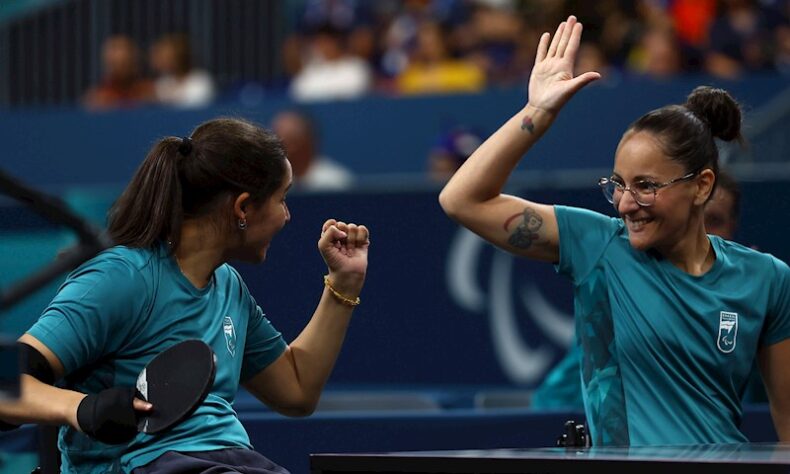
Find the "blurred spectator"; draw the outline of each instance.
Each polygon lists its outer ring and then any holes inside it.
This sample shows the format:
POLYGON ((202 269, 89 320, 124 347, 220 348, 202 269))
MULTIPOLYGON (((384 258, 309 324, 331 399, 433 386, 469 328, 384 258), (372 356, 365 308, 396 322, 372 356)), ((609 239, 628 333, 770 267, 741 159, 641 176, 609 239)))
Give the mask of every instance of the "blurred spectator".
POLYGON ((753 0, 722 0, 721 4, 722 10, 720 16, 714 21, 710 33, 710 46, 705 61, 709 73, 724 78, 735 78, 746 72, 766 71, 774 69, 774 63, 776 32, 787 25, 787 18, 777 12, 771 12, 761 7, 753 0))
POLYGON ((579 2, 589 4, 595 3, 598 13, 598 28, 594 25, 587 26, 587 21, 583 20, 585 24, 585 30, 594 29, 599 30, 598 43, 604 52, 609 62, 615 66, 621 68, 625 66, 630 52, 638 42, 643 26, 638 18, 634 2, 603 1, 599 6, 597 2, 579 2))
POLYGON ((638 44, 632 52, 629 58, 629 68, 638 73, 657 79, 667 79, 675 76, 682 72, 683 63, 679 44, 673 30, 669 28, 660 26, 655 26, 647 29, 642 36, 638 44))
POLYGON ((497 6, 490 3, 478 1, 467 27, 457 29, 453 32, 457 42, 463 46, 462 51, 467 49, 470 58, 484 71, 488 84, 503 85, 520 84, 527 79, 528 73, 532 66, 537 45, 536 40, 541 34, 537 31, 527 28, 521 16, 507 6, 497 6))
POLYGON ((467 18, 466 2, 459 0, 406 0, 401 3, 399 10, 391 13, 387 24, 384 29, 380 69, 386 78, 395 78, 408 66, 411 53, 417 45, 420 25, 426 22, 435 22, 451 29, 463 24, 467 18))
POLYGON ((279 113, 272 119, 272 129, 282 141, 292 168, 295 189, 318 191, 337 191, 347 189, 351 186, 353 179, 352 173, 343 166, 327 157, 319 154, 319 142, 318 133, 312 120, 306 113, 294 110, 287 110, 279 113))
POLYGON ((485 85, 485 77, 483 72, 477 65, 470 61, 462 59, 454 59, 449 56, 442 31, 439 25, 433 22, 425 22, 419 26, 416 46, 410 58, 408 66, 396 78, 398 91, 404 94, 442 93, 455 92, 472 92, 481 90, 485 85))
POLYGON ((157 76, 155 83, 156 100, 163 104, 182 107, 199 107, 207 105, 213 100, 215 92, 214 82, 208 72, 194 68, 191 49, 188 36, 179 34, 164 35, 152 45, 150 52, 150 62, 152 70, 157 76))
POLYGON ((582 42, 579 47, 575 67, 575 74, 578 74, 589 71, 600 72, 603 81, 614 81, 618 79, 619 74, 610 66, 602 49, 598 44, 590 42, 582 42))
POLYGON ((154 87, 152 81, 142 77, 140 70, 140 52, 138 47, 129 37, 118 35, 107 38, 104 42, 102 48, 102 78, 100 83, 87 91, 83 100, 84 106, 92 110, 98 110, 119 107, 129 107, 152 101, 154 97, 154 87))
POLYGON ((717 235, 728 240, 733 240, 735 237, 740 217, 740 209, 741 193, 740 188, 736 180, 721 169, 717 177, 716 188, 712 196, 705 206, 704 215, 706 232, 710 234, 717 235))
POLYGON ((369 92, 372 86, 373 79, 370 65, 363 59, 350 55, 346 50, 345 37, 344 33, 330 25, 325 25, 317 30, 310 36, 306 60, 303 67, 292 80, 290 88, 290 94, 296 101, 307 101, 357 98, 369 92))
POLYGON ((456 127, 448 132, 442 133, 437 139, 430 151, 428 158, 428 169, 429 177, 434 181, 441 183, 446 182, 466 160, 483 142, 482 136, 468 127, 456 127))
POLYGON ((669 7, 669 12, 673 20, 678 37, 685 44, 698 48, 702 48, 708 42, 708 33, 716 13, 716 0, 673 0, 669 7))
POLYGON ((375 28, 377 14, 380 9, 397 8, 394 4, 397 0, 391 0, 372 2, 366 2, 359 0, 307 0, 303 8, 294 12, 296 19, 296 27, 285 40, 283 47, 283 63, 288 76, 293 77, 302 69, 305 58, 304 52, 307 47, 311 33, 327 25, 336 30, 346 32, 346 50, 350 55, 362 58, 372 65, 375 61, 376 47, 377 38, 375 28))

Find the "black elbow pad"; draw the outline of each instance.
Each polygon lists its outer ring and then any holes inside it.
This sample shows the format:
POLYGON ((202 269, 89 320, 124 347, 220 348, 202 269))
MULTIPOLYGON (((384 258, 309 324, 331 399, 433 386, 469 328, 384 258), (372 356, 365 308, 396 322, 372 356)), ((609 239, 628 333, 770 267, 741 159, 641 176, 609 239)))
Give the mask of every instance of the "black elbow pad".
POLYGON ((20 360, 21 372, 29 375, 44 383, 52 385, 55 381, 55 376, 51 366, 44 356, 36 349, 25 343, 18 343, 20 360))

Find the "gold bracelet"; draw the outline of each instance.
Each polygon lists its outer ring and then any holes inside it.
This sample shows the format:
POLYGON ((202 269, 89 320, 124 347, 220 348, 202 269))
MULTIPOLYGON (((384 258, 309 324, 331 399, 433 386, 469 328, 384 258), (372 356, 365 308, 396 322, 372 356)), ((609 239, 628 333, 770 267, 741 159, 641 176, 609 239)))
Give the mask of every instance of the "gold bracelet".
POLYGON ((324 275, 324 284, 329 290, 342 304, 353 307, 358 306, 361 302, 361 301, 358 295, 355 299, 351 299, 337 291, 331 284, 329 279, 329 275, 324 275))

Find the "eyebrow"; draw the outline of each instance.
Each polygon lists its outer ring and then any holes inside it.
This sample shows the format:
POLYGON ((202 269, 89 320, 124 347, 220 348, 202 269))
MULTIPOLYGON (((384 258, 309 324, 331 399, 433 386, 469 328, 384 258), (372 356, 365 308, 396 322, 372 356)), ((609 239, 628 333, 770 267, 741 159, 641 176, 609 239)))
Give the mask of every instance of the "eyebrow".
MULTIPOLYGON (((649 175, 639 175, 635 176, 633 181, 635 182, 642 181, 650 181, 655 182, 659 179, 657 177, 649 175)), ((612 171, 612 177, 618 178, 624 181, 624 180, 621 175, 620 175, 616 172, 612 171)))

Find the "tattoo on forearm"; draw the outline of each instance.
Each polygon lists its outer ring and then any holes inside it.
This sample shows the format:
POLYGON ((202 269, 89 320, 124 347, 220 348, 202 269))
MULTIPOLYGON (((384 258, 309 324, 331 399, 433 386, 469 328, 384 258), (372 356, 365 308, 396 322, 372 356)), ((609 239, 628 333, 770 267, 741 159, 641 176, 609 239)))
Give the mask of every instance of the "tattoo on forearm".
POLYGON ((543 223, 542 217, 533 209, 528 207, 521 213, 515 214, 507 219, 504 224, 504 230, 507 231, 511 223, 520 216, 522 219, 513 231, 508 239, 508 243, 514 247, 524 249, 529 248, 533 242, 539 238, 538 233, 543 223))
POLYGON ((526 116, 522 119, 521 128, 522 130, 526 130, 531 133, 533 133, 535 127, 533 122, 530 116, 526 116))

